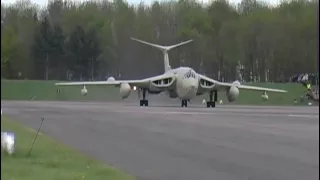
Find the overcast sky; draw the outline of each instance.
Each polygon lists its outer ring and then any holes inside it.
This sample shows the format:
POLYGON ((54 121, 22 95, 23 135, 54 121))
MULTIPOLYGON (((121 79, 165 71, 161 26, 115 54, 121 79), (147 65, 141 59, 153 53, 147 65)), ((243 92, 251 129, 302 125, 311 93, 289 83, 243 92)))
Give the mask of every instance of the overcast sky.
MULTIPOLYGON (((136 4, 140 3, 142 1, 147 4, 151 4, 149 3, 155 1, 153 0, 127 0, 127 2, 136 4)), ((31 0, 31 2, 33 2, 41 6, 46 5, 48 1, 49 0, 31 0)), ((263 1, 269 3, 267 4, 275 5, 275 4, 279 3, 280 0, 261 0, 263 1)), ((1 0, 2 3, 12 3, 16 2, 16 0, 1 0)), ((230 2, 234 3, 238 3, 242 0, 229 0, 230 2)), ((201 1, 206 2, 210 0, 198 0, 201 1)), ((72 0, 75 1, 86 1, 84 0, 72 0)))

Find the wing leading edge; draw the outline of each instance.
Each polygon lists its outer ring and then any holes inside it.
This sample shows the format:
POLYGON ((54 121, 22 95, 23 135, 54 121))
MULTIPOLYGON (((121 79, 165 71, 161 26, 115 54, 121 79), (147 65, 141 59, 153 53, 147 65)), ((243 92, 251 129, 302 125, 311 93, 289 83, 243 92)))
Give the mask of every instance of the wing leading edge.
POLYGON ((103 85, 118 86, 123 83, 127 83, 131 86, 136 86, 140 88, 149 88, 151 83, 156 81, 160 81, 165 79, 172 78, 174 79, 174 76, 170 75, 158 75, 160 76, 156 76, 144 79, 136 80, 116 80, 98 81, 92 81, 74 82, 63 82, 55 83, 56 86, 74 86, 93 85, 103 85))
POLYGON ((287 91, 286 90, 276 89, 260 87, 255 86, 243 85, 236 83, 232 83, 220 82, 207 77, 202 75, 199 75, 200 79, 204 81, 205 82, 210 82, 208 83, 213 85, 206 88, 206 86, 201 86, 201 88, 208 90, 215 90, 213 89, 219 90, 224 88, 228 88, 232 86, 236 86, 238 89, 247 90, 257 91, 272 92, 283 93, 287 93, 287 91))
POLYGON ((259 91, 272 92, 283 93, 287 93, 287 91, 285 90, 277 89, 267 88, 254 86, 242 85, 229 83, 219 82, 218 81, 217 86, 228 87, 235 86, 240 89, 247 90, 259 91))
POLYGON ((145 80, 114 80, 109 80, 107 81, 91 81, 73 82, 65 82, 55 83, 56 86, 75 86, 92 85, 114 85, 116 86, 121 84, 122 83, 127 83, 131 85, 140 85, 149 83, 145 80))

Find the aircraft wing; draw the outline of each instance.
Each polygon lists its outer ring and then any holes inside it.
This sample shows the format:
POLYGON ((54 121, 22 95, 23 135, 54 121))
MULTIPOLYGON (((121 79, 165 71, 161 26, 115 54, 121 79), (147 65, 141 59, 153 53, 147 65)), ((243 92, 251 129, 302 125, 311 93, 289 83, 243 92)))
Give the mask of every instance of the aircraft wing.
POLYGON ((284 93, 288 92, 286 90, 274 89, 261 87, 245 85, 241 85, 239 82, 229 83, 217 81, 207 77, 199 74, 200 81, 199 88, 200 92, 203 93, 206 91, 215 90, 224 90, 230 88, 231 86, 235 86, 239 89, 246 90, 258 91, 269 92, 273 92, 284 93))
POLYGON ((143 79, 141 80, 117 80, 97 81, 89 81, 71 82, 63 82, 55 83, 56 86, 76 86, 91 85, 95 86, 100 85, 110 85, 117 86, 121 84, 122 83, 127 83, 133 86, 143 86, 148 85, 149 82, 143 79))
POLYGON ((120 84, 124 83, 128 83, 131 87, 135 86, 139 88, 144 88, 149 89, 153 87, 159 89, 165 89, 170 87, 175 81, 175 76, 174 76, 170 74, 163 74, 165 75, 161 75, 143 79, 135 80, 113 80, 115 79, 104 81, 92 81, 72 82, 63 82, 55 83, 56 86, 84 86, 82 85, 91 86, 89 85, 98 86, 96 85, 105 86, 120 86, 120 84))

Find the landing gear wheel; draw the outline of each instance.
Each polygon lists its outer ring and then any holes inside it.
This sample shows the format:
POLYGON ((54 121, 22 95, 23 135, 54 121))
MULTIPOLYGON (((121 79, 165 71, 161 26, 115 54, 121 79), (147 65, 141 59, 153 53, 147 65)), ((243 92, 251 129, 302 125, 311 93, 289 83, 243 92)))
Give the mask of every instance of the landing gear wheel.
POLYGON ((142 90, 143 98, 144 99, 140 100, 140 106, 148 106, 148 100, 146 100, 146 89, 144 89, 142 90))
POLYGON ((213 101, 208 101, 207 104, 208 109, 210 107, 211 107, 215 108, 215 102, 213 101))
POLYGON ((188 101, 186 100, 182 100, 181 103, 181 107, 187 107, 188 103, 188 101))
POLYGON ((148 100, 140 100, 140 106, 148 106, 148 100))
POLYGON ((215 104, 217 101, 217 91, 211 91, 209 95, 209 99, 211 99, 206 103, 208 108, 213 107, 211 108, 215 108, 216 104, 215 104), (213 100, 213 96, 214 94, 214 98, 213 100))

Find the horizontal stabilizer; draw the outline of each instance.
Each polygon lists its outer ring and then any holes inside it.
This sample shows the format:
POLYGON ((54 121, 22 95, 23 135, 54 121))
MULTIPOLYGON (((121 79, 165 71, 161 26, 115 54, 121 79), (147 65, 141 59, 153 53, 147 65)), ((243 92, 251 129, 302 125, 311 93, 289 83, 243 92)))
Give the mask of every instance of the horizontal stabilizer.
POLYGON ((141 43, 147 45, 154 47, 164 52, 166 52, 170 50, 183 45, 189 43, 193 41, 194 40, 190 40, 186 41, 173 45, 168 46, 164 46, 156 44, 151 43, 144 41, 134 38, 130 38, 133 40, 141 43))

